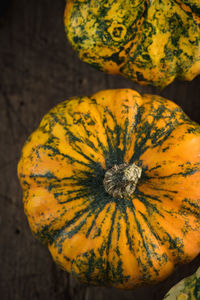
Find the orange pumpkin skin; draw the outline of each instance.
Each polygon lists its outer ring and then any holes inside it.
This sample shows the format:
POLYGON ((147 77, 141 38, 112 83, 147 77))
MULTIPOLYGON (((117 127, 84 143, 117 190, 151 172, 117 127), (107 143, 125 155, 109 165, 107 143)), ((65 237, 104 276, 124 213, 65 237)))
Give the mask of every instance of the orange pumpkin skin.
POLYGON ((37 238, 47 245, 55 261, 63 268, 82 281, 91 284, 112 286, 125 289, 132 289, 139 285, 153 284, 167 277, 177 265, 190 261, 200 253, 200 225, 199 212, 200 190, 200 126, 191 121, 176 104, 159 96, 147 95, 142 96, 135 91, 127 89, 101 91, 90 97, 76 97, 62 102, 45 115, 38 128, 29 138, 24 146, 18 166, 18 174, 23 191, 24 208, 32 231, 37 238), (133 195, 122 198, 113 197, 105 191, 103 183, 106 170, 125 162, 129 164, 134 163, 141 168, 142 173, 133 195))
POLYGON ((166 1, 134 0, 68 0, 66 6, 64 17, 65 30, 67 37, 73 48, 78 54, 81 60, 91 65, 99 70, 112 74, 120 74, 140 84, 147 84, 163 88, 171 83, 174 79, 191 80, 200 73, 200 0, 179 0, 175 1, 165 0, 166 1))

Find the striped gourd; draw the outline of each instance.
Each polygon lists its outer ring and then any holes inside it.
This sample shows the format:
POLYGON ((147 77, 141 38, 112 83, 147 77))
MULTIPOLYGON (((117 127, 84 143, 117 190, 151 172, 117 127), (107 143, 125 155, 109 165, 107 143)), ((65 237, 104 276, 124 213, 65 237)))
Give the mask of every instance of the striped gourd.
POLYGON ((164 300, 199 300, 200 298, 200 268, 198 268, 198 270, 192 275, 182 280, 178 283, 172 288, 170 290, 166 295, 164 298, 164 300))
POLYGON ((163 1, 153 0, 89 0, 68 0, 66 7, 64 20, 67 36, 74 49, 78 52, 80 58, 98 69, 113 74, 121 74, 141 84, 149 84, 161 87, 161 88, 169 84, 176 78, 184 80, 191 80, 200 73, 200 0, 179 0, 175 1, 167 0, 163 1))
POLYGON ((120 288, 131 289, 138 285, 152 284, 166 278, 177 265, 190 261, 200 252, 200 226, 199 211, 200 189, 200 127, 186 116, 180 107, 168 100, 154 95, 140 95, 135 91, 127 89, 101 91, 90 97, 74 97, 59 104, 45 115, 38 128, 29 138, 24 146, 18 166, 18 174, 23 190, 23 197, 25 212, 34 235, 47 245, 55 261, 63 268, 82 281, 91 284, 114 286, 120 288))

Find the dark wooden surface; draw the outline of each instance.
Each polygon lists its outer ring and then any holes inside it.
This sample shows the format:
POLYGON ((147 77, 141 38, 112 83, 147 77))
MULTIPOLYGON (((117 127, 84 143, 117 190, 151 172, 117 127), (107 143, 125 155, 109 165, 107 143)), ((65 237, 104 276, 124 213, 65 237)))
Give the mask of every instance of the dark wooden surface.
POLYGON ((191 82, 175 82, 160 92, 154 88, 140 86, 119 76, 113 76, 101 73, 80 61, 69 45, 65 37, 63 22, 65 0, 7 0, 0 3, 0 123, 0 240, 0 299, 5 300, 88 300, 119 300, 137 299, 160 300, 168 289, 181 278, 192 273, 197 267, 200 261, 199 257, 189 265, 179 269, 169 278, 156 286, 136 289, 135 291, 122 291, 114 289, 86 286, 79 283, 67 274, 59 269, 52 260, 47 249, 34 239, 31 233, 23 210, 21 190, 17 179, 16 168, 22 146, 25 140, 32 131, 36 129, 43 115, 53 106, 71 96, 80 95, 90 95, 100 89, 129 87, 143 93, 154 93, 162 95, 174 101, 181 106, 184 110, 193 120, 200 122, 200 76, 191 82))

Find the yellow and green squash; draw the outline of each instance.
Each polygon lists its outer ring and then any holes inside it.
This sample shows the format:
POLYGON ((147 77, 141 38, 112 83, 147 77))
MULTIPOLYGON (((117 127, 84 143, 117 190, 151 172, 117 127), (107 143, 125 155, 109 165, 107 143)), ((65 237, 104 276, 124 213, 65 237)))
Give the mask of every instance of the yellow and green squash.
POLYGON ((200 0, 179 0, 175 1, 169 0, 162 1, 154 0, 90 0, 68 0, 65 8, 64 20, 67 37, 81 59, 102 71, 112 74, 121 74, 141 84, 149 84, 162 88, 169 84, 176 78, 184 80, 191 80, 200 73, 200 0))
POLYGON ((142 95, 130 89, 102 90, 89 97, 74 97, 59 104, 45 115, 38 128, 28 139, 23 148, 22 155, 18 165, 18 174, 23 191, 24 208, 32 231, 37 238, 47 245, 55 261, 63 268, 82 281, 91 284, 113 286, 118 288, 131 289, 139 285, 153 284, 166 278, 176 266, 190 261, 200 253, 200 220, 199 216, 200 198, 200 126, 188 118, 178 105, 157 95, 142 95))
POLYGON ((192 275, 186 278, 185 278, 179 282, 173 287, 170 290, 166 295, 164 298, 164 300, 199 300, 200 298, 200 266, 197 271, 192 275))

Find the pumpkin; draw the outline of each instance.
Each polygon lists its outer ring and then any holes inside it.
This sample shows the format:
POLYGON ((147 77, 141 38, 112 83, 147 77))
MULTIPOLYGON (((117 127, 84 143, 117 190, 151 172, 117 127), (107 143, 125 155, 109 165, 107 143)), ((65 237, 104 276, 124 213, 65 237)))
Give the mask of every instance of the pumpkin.
POLYGON ((186 278, 185 278, 179 282, 173 287, 170 290, 166 295, 164 298, 166 300, 196 300, 200 299, 200 266, 197 271, 192 275, 186 278))
POLYGON ((191 80, 200 73, 200 0, 180 0, 174 1, 168 0, 162 1, 120 0, 116 1, 112 0, 68 0, 66 6, 64 17, 64 22, 67 36, 73 48, 77 51, 80 58, 91 65, 100 70, 112 74, 120 74, 141 84, 149 84, 162 88, 169 84, 176 78, 184 80, 191 80))
POLYGON ((59 104, 45 115, 38 128, 29 138, 24 146, 18 166, 18 174, 23 191, 24 208, 32 231, 37 238, 47 245, 53 258, 60 266, 85 283, 131 289, 139 285, 146 285, 156 283, 169 275, 177 265, 190 261, 200 253, 200 221, 199 217, 200 185, 200 126, 186 116, 180 107, 168 100, 156 95, 141 95, 135 91, 127 89, 101 91, 89 97, 74 97, 59 104))

